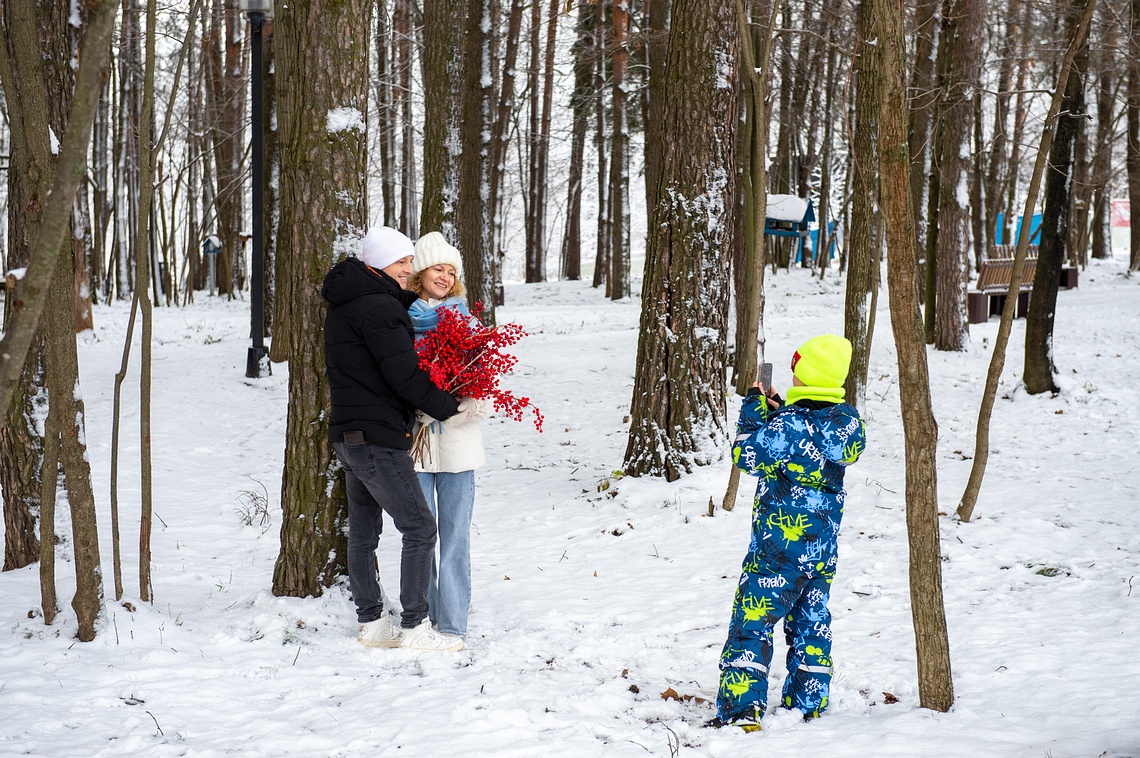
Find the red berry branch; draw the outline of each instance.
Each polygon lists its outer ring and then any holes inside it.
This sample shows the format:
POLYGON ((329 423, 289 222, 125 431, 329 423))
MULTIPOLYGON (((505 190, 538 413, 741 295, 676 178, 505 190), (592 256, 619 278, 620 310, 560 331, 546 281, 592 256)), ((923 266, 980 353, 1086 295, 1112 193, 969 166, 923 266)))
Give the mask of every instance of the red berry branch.
POLYGON ((517 358, 504 350, 528 335, 518 324, 503 324, 488 328, 478 318, 483 311, 482 303, 476 303, 472 309, 472 317, 465 316, 456 308, 443 308, 439 310, 438 326, 423 336, 416 344, 420 367, 428 373, 435 385, 457 396, 492 400, 494 409, 517 421, 522 421, 524 410, 528 408, 534 414, 535 428, 541 433, 544 418, 539 409, 531 404, 529 397, 518 397, 499 386, 500 378, 511 371, 517 363, 517 358))

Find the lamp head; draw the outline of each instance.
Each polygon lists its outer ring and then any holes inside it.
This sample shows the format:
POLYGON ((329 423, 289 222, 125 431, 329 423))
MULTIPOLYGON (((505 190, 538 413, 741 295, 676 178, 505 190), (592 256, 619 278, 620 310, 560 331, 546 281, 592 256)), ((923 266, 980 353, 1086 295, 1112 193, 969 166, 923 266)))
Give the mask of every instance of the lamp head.
POLYGON ((273 0, 239 0, 238 5, 240 12, 247 17, 251 17, 256 14, 260 15, 262 20, 268 20, 273 18, 273 0))

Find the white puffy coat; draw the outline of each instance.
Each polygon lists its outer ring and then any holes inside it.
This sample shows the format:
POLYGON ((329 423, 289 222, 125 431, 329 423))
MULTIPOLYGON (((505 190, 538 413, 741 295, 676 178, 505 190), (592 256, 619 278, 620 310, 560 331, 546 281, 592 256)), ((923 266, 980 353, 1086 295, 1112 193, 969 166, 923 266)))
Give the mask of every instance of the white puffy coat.
POLYGON ((492 403, 490 399, 475 401, 476 406, 470 419, 439 422, 421 413, 419 419, 420 424, 429 428, 422 457, 416 461, 416 471, 435 473, 445 472, 456 473, 475 469, 485 464, 485 458, 481 422, 492 410, 492 403))

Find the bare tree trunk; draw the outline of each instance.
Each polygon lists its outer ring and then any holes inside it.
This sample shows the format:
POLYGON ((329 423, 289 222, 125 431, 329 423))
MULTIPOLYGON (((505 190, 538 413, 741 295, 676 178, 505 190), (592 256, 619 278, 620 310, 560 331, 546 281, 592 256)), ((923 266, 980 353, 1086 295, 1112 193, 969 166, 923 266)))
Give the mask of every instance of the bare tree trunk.
MULTIPOLYGON (((566 280, 577 280, 581 278, 581 207, 585 145, 588 127, 591 92, 592 66, 590 53, 593 46, 592 29, 593 14, 588 0, 578 0, 577 37, 571 49, 574 63, 574 87, 571 97, 572 120, 571 153, 568 175, 568 193, 565 228, 561 252, 560 277, 566 280)), ((649 170, 649 147, 646 151, 647 175, 649 170)), ((649 140, 648 132, 650 128, 647 123, 647 145, 649 140)), ((653 87, 651 71, 649 87, 653 87)))
POLYGON ((511 0, 507 35, 504 48, 504 62, 502 66, 502 81, 499 91, 489 148, 489 196, 487 212, 492 222, 491 243, 491 253, 493 265, 493 282, 496 289, 502 284, 501 262, 504 255, 500 245, 503 222, 503 205, 502 200, 507 152, 511 124, 514 113, 516 95, 515 91, 516 69, 523 5, 522 0, 511 0))
POLYGON ((852 165, 851 227, 847 245, 848 250, 844 310, 844 336, 852 343, 852 359, 845 385, 845 397, 858 408, 864 408, 869 357, 872 342, 877 286, 880 273, 880 248, 874 233, 874 219, 878 193, 877 178, 878 159, 876 151, 879 98, 879 47, 865 43, 875 38, 874 9, 869 0, 861 0, 856 11, 856 56, 852 78, 855 88, 855 116, 851 147, 852 165))
POLYGON ((459 195, 459 161, 462 59, 463 54, 462 35, 465 3, 461 0, 425 0, 424 5, 424 46, 421 60, 424 92, 423 191, 419 228, 425 231, 440 231, 449 241, 456 242, 456 214, 459 195))
POLYGON ((905 441, 907 524, 909 546, 911 602, 916 644, 920 706, 945 712, 952 706, 954 698, 942 589, 936 475, 937 428, 931 405, 929 376, 915 283, 914 238, 906 118, 902 4, 886 0, 873 0, 879 50, 881 110, 879 114, 881 201, 887 237, 889 293, 897 355, 901 407, 905 441))
POLYGON ((401 193, 400 230, 411 238, 419 237, 417 191, 416 178, 419 172, 416 162, 415 146, 418 141, 413 120, 412 99, 412 64, 415 36, 412 14, 413 0, 395 0, 394 24, 396 32, 396 69, 399 78, 398 97, 402 134, 401 193))
MULTIPOLYGON (((986 153, 986 145, 984 137, 984 116, 982 91, 980 81, 974 89, 972 100, 972 131, 971 160, 967 170, 969 181, 969 225, 975 270, 979 269, 985 257, 986 243, 986 208, 983 195, 985 174, 982 164, 986 153)), ((969 279, 969 263, 966 265, 966 285, 969 279)))
POLYGON ((1093 153, 1091 175, 1092 191, 1091 256, 1095 259, 1106 259, 1111 257, 1110 210, 1110 195, 1109 184, 1111 169, 1112 150, 1115 134, 1114 118, 1115 114, 1115 75, 1116 57, 1113 50, 1116 40, 1114 23, 1108 23, 1104 35, 1105 47, 1099 50, 1097 56, 1098 67, 1097 82, 1097 129, 1093 153))
POLYGON ((948 18, 949 8, 953 0, 942 0, 942 20, 938 40, 934 79, 936 96, 930 137, 929 174, 927 179, 925 251, 923 304, 924 338, 927 344, 934 344, 937 319, 939 290, 938 285, 940 263, 937 257, 941 248, 939 241, 940 204, 943 196, 942 189, 941 163, 944 152, 944 138, 946 126, 942 110, 945 103, 945 91, 951 63, 950 49, 951 43, 947 32, 953 29, 953 19, 948 18))
POLYGON ((398 115, 393 103, 392 59, 389 52, 392 48, 393 38, 388 9, 388 0, 376 0, 375 56, 377 68, 374 84, 378 111, 378 140, 380 156, 383 224, 393 228, 397 227, 397 156, 396 139, 398 115))
POLYGON ((243 35, 238 31, 245 23, 238 13, 237 0, 216 0, 209 33, 208 80, 207 88, 208 112, 211 116, 208 130, 212 143, 217 193, 215 200, 217 219, 217 234, 222 243, 222 251, 217 255, 216 272, 218 293, 232 299, 244 283, 244 257, 239 236, 242 226, 243 175, 241 170, 243 150, 241 144, 245 114, 244 85, 248 78, 241 55, 243 35))
POLYGON ((997 215, 1002 212, 1004 217, 1008 217, 1010 210, 1004 203, 1002 168, 1005 162, 1008 141, 1010 88, 1013 71, 1013 59, 1015 54, 1021 0, 1010 0, 1006 5, 1004 29, 999 47, 1000 55, 999 70, 995 103, 993 136, 989 152, 983 187, 985 199, 985 235, 983 253, 996 243, 997 225, 997 215))
POLYGON ((1063 264, 1083 267, 1087 265, 1089 244, 1089 221, 1092 202, 1091 165, 1088 131, 1082 123, 1078 128, 1074 143, 1069 208, 1069 221, 1065 239, 1063 264))
POLYGON ((767 12, 766 25, 755 34, 751 32, 743 2, 735 2, 734 8, 741 41, 742 63, 746 76, 742 92, 747 99, 743 104, 746 117, 743 125, 744 139, 738 141, 748 161, 742 163, 745 242, 743 268, 743 290, 737 294, 743 305, 741 320, 736 327, 739 335, 736 362, 736 391, 743 396, 757 377, 757 368, 763 357, 764 333, 763 329, 765 244, 764 229, 766 215, 768 178, 766 161, 768 138, 765 102, 767 96, 771 59, 772 41, 779 5, 773 2, 755 10, 767 12))
POLYGON ((1131 20, 1128 44, 1130 64, 1128 73, 1127 96, 1127 131, 1126 162, 1128 193, 1130 200, 1130 271, 1140 271, 1140 0, 1130 0, 1131 20))
MULTIPOLYGON (((189 132, 187 136, 187 214, 186 241, 184 250, 185 270, 184 294, 186 302, 192 302, 194 292, 205 288, 207 269, 200 247, 204 237, 198 213, 199 206, 202 146, 201 134, 203 130, 202 82, 200 74, 203 51, 200 45, 194 44, 188 54, 187 103, 189 132)), ((192 39, 198 39, 199 14, 190 14, 188 29, 192 39)))
MULTIPOLYGON (((765 270, 764 265, 765 241, 764 232, 767 198, 767 126, 765 102, 770 64, 770 54, 778 4, 768 3, 768 19, 762 33, 753 36, 743 0, 735 0, 735 13, 740 36, 745 118, 736 143, 741 154, 736 159, 741 168, 743 204, 743 274, 737 278, 737 299, 744 302, 738 311, 736 363, 736 391, 743 396, 758 377, 758 368, 763 359, 765 341, 763 323, 765 270)), ((740 471, 735 465, 730 468, 729 482, 722 500, 722 509, 730 511, 734 508, 739 485, 740 471)))
POLYGON ((606 3, 599 1, 594 4, 595 14, 594 36, 596 57, 594 87, 596 101, 595 128, 597 159, 597 190, 598 204, 596 232, 595 265, 592 286, 596 288, 605 284, 607 295, 609 294, 611 236, 609 223, 611 195, 607 182, 608 177, 606 111, 604 92, 607 54, 607 26, 605 22, 606 3))
MULTIPOLYGON (((971 519, 988 462, 990 422, 998 384, 1004 367, 1005 355, 1016 305, 1016 298, 1021 282, 1030 239, 1030 223, 1022 223, 1005 302, 979 408, 974 458, 968 482, 957 509, 957 515, 963 522, 971 519)), ((1050 155, 1058 117, 1068 84, 1074 59, 1082 46, 1092 15, 1095 0, 1088 0, 1064 57, 1043 132, 1022 216, 1028 219, 1032 218, 1047 160, 1050 155)))
POLYGON ((108 162, 110 155, 109 141, 111 88, 108 78, 103 81, 93 129, 91 154, 92 162, 88 175, 91 191, 92 220, 94 224, 92 246, 88 248, 91 294, 93 302, 100 302, 100 297, 105 297, 106 272, 104 266, 106 255, 106 238, 113 203, 108 182, 108 162))
MULTIPOLYGON (((1065 245, 1068 227, 1074 152, 1078 132, 1083 128, 1085 110, 1083 77, 1088 63, 1088 47, 1084 44, 1078 51, 1069 70, 1064 96, 1049 153, 1049 164, 1045 173, 1044 198, 1037 263, 1026 321, 1023 380, 1028 393, 1056 392, 1052 351, 1052 341, 1057 297, 1062 267, 1065 259, 1065 245)), ((1096 0, 1071 0, 1065 27, 1075 36, 1084 5, 1093 4, 1096 0)))
POLYGON ((817 257, 821 280, 830 266, 830 235, 829 226, 832 220, 831 208, 833 143, 834 139, 833 126, 834 103, 837 74, 837 29, 839 22, 835 9, 829 2, 824 4, 822 13, 828 32, 825 44, 826 52, 826 67, 824 80, 823 109, 822 117, 823 127, 823 140, 820 159, 820 200, 817 215, 818 224, 817 243, 814 253, 817 257))
POLYGON ((671 0, 644 0, 644 11, 646 19, 646 43, 648 63, 646 94, 648 101, 644 125, 644 164, 647 210, 657 207, 655 192, 659 183, 658 178, 662 169, 660 161, 663 150, 662 143, 663 87, 668 48, 668 28, 671 0))
POLYGON ((155 136, 152 130, 154 103, 156 0, 147 0, 142 108, 137 141, 140 147, 140 193, 137 238, 142 246, 137 255, 136 295, 139 301, 142 323, 140 370, 140 492, 141 504, 139 550, 139 595, 143 601, 154 601, 151 573, 152 489, 151 406, 153 319, 150 289, 150 260, 151 220, 155 147, 155 136))
MULTIPOLYGON (((78 622, 78 640, 91 641, 96 637, 95 624, 103 609, 103 593, 95 505, 84 433, 84 406, 79 394, 79 375, 72 306, 74 302, 74 272, 71 260, 64 260, 56 267, 49 294, 49 306, 45 327, 45 364, 49 399, 49 417, 54 417, 51 427, 59 432, 60 440, 53 442, 66 480, 71 519, 76 588, 72 603, 78 622)), ((57 469, 44 470, 43 481, 45 488, 55 488, 57 469)))
POLYGON ((81 180, 72 212, 72 233, 70 243, 72 247, 74 291, 73 295, 74 327, 76 333, 93 329, 91 283, 88 266, 88 252, 93 246, 89 209, 87 201, 87 179, 85 175, 81 180))
POLYGON ((118 487, 118 468, 121 407, 121 393, 122 385, 126 378, 130 352, 133 341, 135 323, 138 310, 138 299, 134 298, 132 304, 125 337, 120 369, 115 375, 113 397, 112 436, 110 458, 110 508, 113 556, 113 572, 115 592, 115 600, 121 600, 124 591, 122 576, 118 487))
POLYGON ((289 268, 292 323, 275 337, 289 339, 290 385, 282 491, 281 548, 274 568, 273 593, 280 596, 317 596, 344 573, 346 550, 345 533, 347 505, 343 475, 328 440, 328 388, 323 359, 323 305, 318 291, 325 275, 342 253, 360 239, 367 221, 366 140, 362 124, 330 134, 324 115, 336 108, 355 108, 363 115, 368 89, 368 45, 342 45, 341 40, 352 39, 357 29, 370 27, 371 0, 350 0, 332 5, 316 0, 292 0, 287 7, 278 7, 275 23, 275 57, 280 75, 278 91, 279 137, 281 148, 279 245, 295 257, 289 268), (312 60, 323 60, 326 65, 314 67, 312 60))
POLYGON ((1024 2, 1020 4, 1022 14, 1021 21, 1016 30, 1018 63, 1014 89, 1017 93, 1014 111, 1014 127, 1010 147, 1006 172, 1007 182, 1005 206, 1008 210, 1003 220, 1002 238, 1006 243, 1010 238, 1010 230, 1015 228, 1014 221, 1011 217, 1017 206, 1021 147, 1024 140, 1026 119, 1029 109, 1029 93, 1027 89, 1027 81, 1032 60, 1028 51, 1031 29, 1032 3, 1024 2))
POLYGON ((973 127, 974 107, 971 94, 977 88, 986 0, 948 0, 944 5, 942 39, 947 42, 942 50, 947 57, 946 66, 938 65, 945 73, 939 119, 942 131, 940 143, 938 220, 936 264, 937 274, 936 316, 934 342, 936 349, 950 351, 964 350, 968 339, 968 321, 966 306, 971 231, 969 199, 959 189, 968 185, 972 162, 970 147, 973 127))
POLYGON ((279 197, 276 177, 280 154, 276 127, 277 119, 276 106, 277 94, 273 39, 273 22, 263 23, 262 32, 263 66, 260 74, 263 84, 263 121, 262 125, 264 158, 263 167, 265 174, 262 184, 263 198, 263 283, 264 289, 263 334, 271 337, 274 311, 277 296, 275 271, 278 263, 277 236, 276 220, 279 216, 279 197))
MULTIPOLYGON (((914 62, 910 78, 910 95, 908 115, 908 140, 910 159, 911 206, 918 215, 916 220, 915 259, 917 263, 925 257, 928 219, 921 214, 926 194, 928 168, 934 160, 931 148, 932 128, 939 98, 935 80, 935 47, 938 36, 938 16, 939 0, 917 0, 915 12, 915 47, 914 62)), ((925 289, 924 280, 919 281, 920 291, 925 289)), ((925 306, 932 310, 932 305, 923 299, 925 306)), ((852 222, 857 217, 853 209, 852 222)))
POLYGON ((527 222, 526 245, 526 281, 530 283, 546 281, 546 225, 547 169, 549 149, 550 115, 553 93, 552 89, 554 54, 554 38, 557 27, 558 0, 551 0, 545 49, 540 45, 541 3, 536 0, 532 3, 531 26, 531 69, 527 80, 530 93, 530 118, 528 148, 528 185, 526 209, 527 222))
POLYGON ((711 454, 727 433, 725 416, 728 303, 729 215, 734 204, 735 183, 730 179, 735 168, 736 120, 723 117, 737 112, 740 43, 733 3, 729 0, 675 0, 670 31, 663 120, 664 152, 657 207, 650 223, 637 366, 625 466, 630 475, 656 475, 672 481, 695 465, 708 464, 717 458, 711 454))
POLYGON ((490 219, 488 215, 487 200, 489 193, 490 113, 492 98, 491 75, 489 70, 490 54, 490 8, 487 0, 467 0, 464 27, 462 31, 462 122, 458 133, 461 149, 459 158, 457 234, 464 265, 464 278, 471 301, 484 303, 489 321, 494 324, 494 286, 490 219))
POLYGON ((611 255, 610 297, 616 301, 630 295, 629 203, 629 150, 628 99, 625 82, 628 66, 629 0, 614 0, 612 11, 613 32, 612 83, 612 129, 609 192, 610 209, 611 255))
POLYGON ((57 591, 55 579, 55 549, 56 535, 55 526, 58 479, 56 475, 59 470, 60 450, 60 420, 58 412, 48 413, 45 424, 43 466, 41 472, 40 522, 39 567, 42 612, 45 625, 52 625, 59 612, 57 591))
POLYGON ((118 55, 119 99, 114 111, 116 115, 115 162, 116 175, 114 191, 116 200, 114 207, 114 288, 116 298, 124 301, 131 298, 134 290, 135 260, 139 242, 136 236, 139 189, 137 168, 139 147, 136 141, 140 116, 142 63, 140 50, 141 34, 139 27, 140 9, 139 0, 123 0, 123 8, 118 55))
MULTIPOLYGON (((69 226, 74 195, 85 169, 88 144, 97 103, 101 70, 107 58, 117 0, 104 0, 91 11, 83 46, 92 53, 81 57, 76 79, 76 87, 58 160, 55 166, 50 193, 40 193, 43 210, 38 230, 32 238, 27 270, 20 283, 18 292, 6 297, 6 306, 12 309, 0 347, 0 417, 6 425, 15 390, 47 298, 47 291, 69 226)), ((23 140, 38 129, 38 152, 47 152, 46 115, 37 128, 33 122, 26 125, 23 140)), ((6 51, 0 69, 6 83, 13 69, 12 60, 6 51)), ((14 103, 21 96, 7 99, 10 110, 14 103)), ((10 36, 5 19, 5 36, 10 36)), ((33 57, 42 57, 38 48, 33 57)), ((5 91, 15 91, 5 85, 5 91)))

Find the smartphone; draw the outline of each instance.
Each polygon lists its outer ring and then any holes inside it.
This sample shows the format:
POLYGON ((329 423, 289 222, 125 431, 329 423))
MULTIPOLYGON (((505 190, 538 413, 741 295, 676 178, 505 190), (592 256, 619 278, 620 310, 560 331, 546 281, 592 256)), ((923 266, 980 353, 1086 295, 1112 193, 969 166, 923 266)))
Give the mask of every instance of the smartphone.
POLYGON ((772 386, 773 364, 766 362, 761 364, 759 374, 759 380, 763 393, 767 394, 770 390, 772 386))

